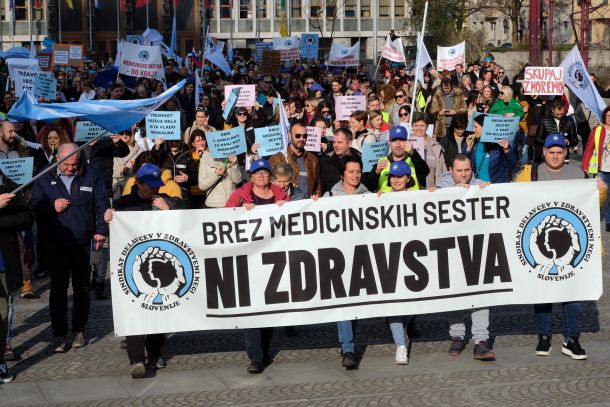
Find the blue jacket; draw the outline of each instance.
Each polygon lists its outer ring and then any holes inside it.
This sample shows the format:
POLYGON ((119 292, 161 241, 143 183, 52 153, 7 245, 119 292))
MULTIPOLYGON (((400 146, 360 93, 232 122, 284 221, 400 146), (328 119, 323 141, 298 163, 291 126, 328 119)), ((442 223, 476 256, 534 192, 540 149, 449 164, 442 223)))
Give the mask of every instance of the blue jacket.
MULTIPOLYGON (((503 149, 496 143, 484 143, 486 150, 489 154, 489 167, 490 183, 504 183, 511 182, 512 178, 512 172, 517 163, 517 158, 515 154, 514 148, 512 145, 508 153, 504 153, 503 149)), ((480 142, 476 140, 470 152, 468 152, 465 145, 462 152, 469 157, 472 164, 473 172, 476 178, 479 178, 476 159, 476 145, 480 142)))
POLYGON ((37 221, 45 223, 46 236, 50 242, 67 243, 89 244, 95 233, 108 237, 108 227, 103 218, 104 213, 110 206, 108 195, 104 184, 98 175, 85 161, 81 160, 78 174, 73 178, 70 194, 57 173, 57 169, 52 170, 41 177, 34 184, 31 196, 31 203, 37 216, 37 221), (54 208, 54 201, 61 198, 69 199, 70 204, 66 210, 61 213, 57 213, 54 208))

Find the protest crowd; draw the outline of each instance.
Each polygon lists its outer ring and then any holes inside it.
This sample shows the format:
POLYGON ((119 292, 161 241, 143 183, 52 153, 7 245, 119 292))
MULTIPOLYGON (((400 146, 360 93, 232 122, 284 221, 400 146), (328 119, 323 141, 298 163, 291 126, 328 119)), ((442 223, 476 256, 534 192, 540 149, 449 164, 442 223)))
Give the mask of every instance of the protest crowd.
MULTIPOLYGON (((259 205, 282 205, 289 201, 422 190, 434 191, 447 188, 480 188, 503 183, 598 178, 602 196, 610 179, 609 143, 610 108, 603 109, 599 125, 591 129, 583 102, 566 87, 557 95, 524 94, 521 87, 528 64, 512 77, 490 58, 436 71, 429 65, 413 68, 384 58, 377 76, 364 64, 346 67, 331 66, 317 58, 286 62, 272 75, 263 62, 236 56, 225 73, 198 52, 189 53, 184 60, 164 57, 162 75, 143 77, 130 76, 117 72, 118 61, 92 51, 81 66, 50 67, 56 88, 52 99, 37 95, 38 103, 84 105, 98 101, 136 101, 159 97, 167 89, 186 80, 184 86, 155 110, 159 117, 177 118, 168 137, 163 137, 144 119, 91 143, 74 155, 75 150, 91 140, 87 124, 66 115, 51 121, 11 119, 11 109, 18 104, 16 81, 10 76, 6 61, 0 60, 0 112, 5 119, 0 124, 0 162, 32 157, 30 178, 56 162, 60 164, 18 193, 12 193, 22 182, 0 172, 0 384, 14 378, 6 363, 17 358, 11 347, 11 319, 14 294, 26 299, 37 297, 35 280, 50 276, 51 351, 61 353, 88 345, 87 328, 92 294, 100 302, 110 297, 109 225, 115 212, 243 207, 250 210, 259 205), (494 118, 510 118, 514 124, 510 137, 492 142, 485 137, 494 118), (244 150, 221 156, 217 134, 239 138, 244 150), (72 286, 72 321, 68 326, 68 286, 72 286), (288 143, 271 143, 273 135, 281 139, 283 125, 288 143), (569 160, 582 152, 582 164, 569 160)), ((142 378, 147 370, 166 367, 162 352, 165 334, 128 336, 122 344, 127 351, 131 377, 142 378)), ((246 371, 259 374, 272 360, 268 349, 274 328, 245 329, 245 348, 250 362, 246 371)), ((562 353, 578 361, 588 358, 579 341, 580 302, 562 303, 565 330, 559 346, 562 353)), ((388 315, 387 322, 396 346, 395 364, 408 365, 410 336, 416 335, 416 316, 388 315)), ((490 341, 490 308, 471 310, 474 358, 483 361, 496 360, 490 341)), ((539 337, 532 339, 532 355, 545 356, 551 354, 551 304, 536 304, 533 308, 539 337)), ((357 331, 354 321, 338 321, 336 330, 344 368, 351 369, 358 365, 353 341, 357 331)), ((449 356, 458 357, 468 344, 463 310, 448 312, 449 356)), ((610 206, 606 202, 602 213, 610 232, 610 206)), ((298 335, 298 328, 284 327, 289 335, 298 335)), ((602 98, 610 91, 596 84, 602 98)))

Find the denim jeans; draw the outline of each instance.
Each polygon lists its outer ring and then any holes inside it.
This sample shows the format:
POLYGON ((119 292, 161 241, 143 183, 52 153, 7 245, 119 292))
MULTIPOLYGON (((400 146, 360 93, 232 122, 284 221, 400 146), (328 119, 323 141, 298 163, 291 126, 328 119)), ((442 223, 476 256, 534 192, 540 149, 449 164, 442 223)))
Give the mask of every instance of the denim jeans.
POLYGON ((408 339, 405 334, 405 328, 404 319, 411 320, 414 316, 405 316, 407 317, 399 316, 395 316, 393 317, 389 317, 389 324, 392 335, 396 346, 407 346, 408 342, 408 339))
POLYGON ((269 357, 269 352, 270 344, 273 333, 273 328, 253 328, 244 330, 245 336, 246 351, 249 359, 253 361, 262 362, 265 357, 269 357))
MULTIPOLYGON (((564 321, 564 330, 563 332, 565 340, 571 337, 579 337, 579 321, 581 309, 581 302, 566 302, 562 304, 562 310, 564 321)), ((551 326, 552 304, 535 304, 534 308, 537 331, 538 335, 543 335, 552 336, 551 326)))
MULTIPOLYGON (((488 307, 483 309, 479 309, 473 310, 471 316, 472 324, 471 331, 475 344, 477 344, 481 341, 487 341, 489 338, 489 332, 488 328, 489 324, 489 311, 488 307)), ((465 334, 464 312, 465 311, 461 310, 448 312, 448 318, 450 326, 449 334, 452 338, 457 337, 464 338, 465 334)))
POLYGON ((352 326, 353 321, 341 321, 337 323, 339 340, 341 344, 341 348, 343 353, 354 352, 354 341, 353 343, 354 335, 354 329, 353 324, 352 326))
MULTIPOLYGON (((602 218, 606 218, 606 223, 610 223, 610 204, 609 200, 610 196, 610 189, 609 187, 606 197, 606 201, 603 208, 602 214, 602 218)), ((605 172, 599 171, 598 176, 608 185, 610 185, 610 172, 605 172)))

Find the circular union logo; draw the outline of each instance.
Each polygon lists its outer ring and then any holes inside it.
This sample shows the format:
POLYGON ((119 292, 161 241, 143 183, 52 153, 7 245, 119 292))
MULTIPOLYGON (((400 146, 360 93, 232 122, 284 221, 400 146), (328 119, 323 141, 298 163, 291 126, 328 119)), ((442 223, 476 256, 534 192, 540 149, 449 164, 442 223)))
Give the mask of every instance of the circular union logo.
POLYGON ((586 89, 589 85, 588 81, 586 78, 586 69, 582 63, 578 62, 570 66, 568 70, 568 81, 575 87, 581 89, 586 89))
POLYGON ((139 52, 138 57, 141 61, 147 61, 149 58, 149 52, 145 50, 143 50, 139 52))
POLYGON ((583 268, 583 262, 586 263, 590 259, 594 244, 592 227, 587 217, 578 209, 569 204, 561 202, 549 202, 539 206, 533 210, 520 222, 517 234, 517 254, 521 263, 537 273, 538 278, 549 281, 560 281, 573 277, 576 271, 583 268))
POLYGON ((448 53, 450 57, 451 56, 452 57, 456 55, 456 50, 452 48, 453 49, 450 49, 448 53))
POLYGON ((151 236, 143 236, 138 243, 127 245, 123 250, 119 259, 119 282, 125 295, 132 297, 132 301, 141 303, 142 308, 153 310, 163 310, 177 307, 181 300, 188 300, 190 295, 194 294, 197 288, 199 280, 199 268, 198 263, 191 248, 174 236, 163 234, 165 239, 145 239, 151 236))

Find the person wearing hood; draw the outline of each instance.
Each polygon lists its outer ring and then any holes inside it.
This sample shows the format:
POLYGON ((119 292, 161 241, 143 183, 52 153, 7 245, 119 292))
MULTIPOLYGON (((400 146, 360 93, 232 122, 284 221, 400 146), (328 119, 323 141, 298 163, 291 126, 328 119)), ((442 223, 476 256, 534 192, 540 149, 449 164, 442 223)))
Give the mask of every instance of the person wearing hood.
MULTIPOLYGON (((336 183, 330 190, 324 194, 324 197, 344 196, 351 195, 357 195, 369 193, 369 190, 361 183, 362 173, 362 161, 358 158, 351 155, 343 156, 339 161, 339 169, 341 176, 341 180, 336 183)), ((341 366, 347 369, 352 369, 356 367, 356 361, 354 343, 354 321, 341 321, 337 323, 339 340, 341 344, 342 360, 341 366)))
POLYGON ((189 150, 180 140, 171 140, 167 142, 168 148, 166 157, 161 166, 162 169, 168 169, 171 171, 173 180, 180 186, 182 198, 184 202, 184 207, 188 208, 190 204, 190 187, 198 184, 198 170, 189 150))
POLYGON ((436 184, 436 180, 440 178, 447 170, 443 149, 441 145, 437 140, 426 135, 427 125, 424 114, 416 113, 413 118, 411 138, 420 138, 424 140, 424 156, 423 158, 429 168, 429 172, 426 178, 426 185, 431 186, 436 184))

